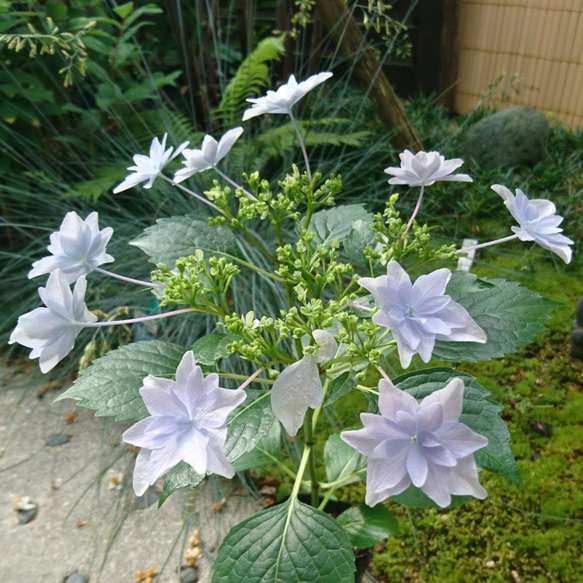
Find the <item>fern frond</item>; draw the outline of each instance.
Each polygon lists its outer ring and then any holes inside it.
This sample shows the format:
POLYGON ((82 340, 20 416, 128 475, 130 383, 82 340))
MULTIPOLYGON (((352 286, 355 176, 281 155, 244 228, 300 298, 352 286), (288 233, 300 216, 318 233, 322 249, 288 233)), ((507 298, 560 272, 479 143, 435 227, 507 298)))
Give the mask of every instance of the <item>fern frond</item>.
MULTIPOLYGON (((344 133, 338 127, 338 131, 315 131, 312 126, 338 126, 351 123, 351 120, 336 118, 327 118, 316 120, 304 121, 300 122, 300 126, 306 147, 314 147, 326 145, 333 146, 345 146, 357 148, 362 146, 364 141, 370 136, 371 132, 365 130, 356 132, 344 133)), ((271 160, 280 158, 298 147, 296 134, 291 122, 283 125, 265 130, 262 134, 254 137, 253 146, 255 150, 254 161, 260 168, 271 160)))
POLYGON ((265 62, 279 59, 284 53, 284 37, 268 37, 260 42, 256 48, 241 64, 226 88, 220 103, 213 113, 215 119, 221 122, 226 126, 231 126, 239 123, 244 109, 249 106, 246 102, 246 98, 260 95, 271 83, 269 69, 265 62))

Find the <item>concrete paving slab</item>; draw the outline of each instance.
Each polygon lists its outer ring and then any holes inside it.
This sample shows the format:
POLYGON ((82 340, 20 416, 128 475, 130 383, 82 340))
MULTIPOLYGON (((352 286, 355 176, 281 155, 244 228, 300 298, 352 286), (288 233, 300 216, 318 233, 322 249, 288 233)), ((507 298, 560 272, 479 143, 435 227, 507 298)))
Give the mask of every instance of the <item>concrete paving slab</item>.
POLYGON ((193 530, 199 525, 203 557, 197 561, 200 583, 210 582, 210 558, 229 528, 259 508, 236 480, 208 479, 195 494, 189 492, 175 493, 159 510, 156 503, 144 509, 139 509, 130 484, 135 455, 121 440, 121 434, 130 425, 93 417, 93 412, 75 406, 71 400, 50 404, 61 391, 48 391, 45 377, 26 365, 9 366, 0 363, 0 581, 11 583, 61 583, 75 571, 89 577, 90 582, 132 583, 147 580, 146 573, 153 568, 159 573, 151 583, 173 583, 180 581, 179 570, 185 564, 184 553, 193 530), (13 498, 26 496, 38 506, 38 516, 28 524, 19 524, 13 498), (46 446, 47 438, 55 434, 68 436, 70 440, 60 445, 46 446), (118 473, 122 475, 119 487, 114 487, 118 473))

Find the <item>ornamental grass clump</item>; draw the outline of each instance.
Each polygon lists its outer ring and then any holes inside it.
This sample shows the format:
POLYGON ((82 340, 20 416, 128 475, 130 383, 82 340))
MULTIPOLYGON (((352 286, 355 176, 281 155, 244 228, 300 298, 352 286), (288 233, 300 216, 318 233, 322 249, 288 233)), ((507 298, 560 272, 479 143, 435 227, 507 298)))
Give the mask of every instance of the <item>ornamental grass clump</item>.
MULTIPOLYGON (((144 251, 156 265, 149 281, 138 281, 98 266, 114 259, 105 252, 112 230, 99 228, 95 212, 84 221, 71 212, 51 239, 50 256, 35 263, 31 277, 51 271, 46 288, 38 290, 46 306, 21 316, 10 340, 29 347, 45 373, 68 355, 82 329, 175 317, 195 319, 201 315, 215 319, 215 330, 182 346, 163 338, 126 344, 90 364, 61 398, 72 398, 100 415, 135 421, 122 438, 139 449, 132 480, 137 496, 161 484, 161 503, 180 488, 195 488, 211 473, 228 478, 264 460, 290 478, 289 497, 235 525, 217 551, 212 581, 353 582, 355 565, 353 547, 370 547, 395 533, 395 523, 383 502, 390 498, 410 507, 441 508, 488 496, 480 481, 481 472, 489 471, 521 484, 501 410, 478 380, 443 363, 487 361, 511 353, 540 333, 555 304, 510 281, 481 279, 452 265, 468 249, 434 243, 430 226, 419 222, 424 192, 437 181, 471 182, 469 175, 452 173, 464 162, 445 159, 439 152, 401 153, 401 168, 388 167, 389 183, 421 190, 412 216, 401 218, 396 194, 389 197, 383 212, 372 214, 361 204, 337 206, 334 197, 342 190, 341 176, 313 173, 301 131, 291 109, 316 86, 322 92, 333 74, 323 72, 297 84, 295 78, 265 97, 252 99, 243 121, 259 115, 289 115, 303 156, 303 169, 295 165, 277 185, 271 185, 255 172, 243 174, 244 186, 217 168, 243 133, 243 126, 227 131, 219 141, 205 136, 200 150, 166 148, 166 137, 153 139, 149 157, 136 154, 130 174, 113 192, 135 187, 152 188, 159 177, 208 207, 214 215, 207 221, 182 216, 160 220, 131 243, 144 251), (99 321, 84 305, 85 287, 99 276, 112 276, 150 289, 160 308, 159 314, 117 321, 99 321), (264 313, 233 310, 232 283, 259 276, 281 301, 266 306, 264 313), (331 427, 327 410, 357 391, 368 400, 357 427, 331 427), (366 500, 333 518, 324 511, 341 487, 359 480, 366 481, 366 500), (201 194, 188 188, 189 177, 210 168, 218 174, 211 187, 201 194), (165 168, 180 153, 184 165, 171 177, 165 168), (282 440, 294 439, 301 454, 294 459, 282 440)), ((527 201, 497 185, 493 186, 521 227, 500 240, 478 243, 477 248, 517 239, 535 242, 569 262, 572 241, 560 233, 560 219, 550 201, 527 201)))

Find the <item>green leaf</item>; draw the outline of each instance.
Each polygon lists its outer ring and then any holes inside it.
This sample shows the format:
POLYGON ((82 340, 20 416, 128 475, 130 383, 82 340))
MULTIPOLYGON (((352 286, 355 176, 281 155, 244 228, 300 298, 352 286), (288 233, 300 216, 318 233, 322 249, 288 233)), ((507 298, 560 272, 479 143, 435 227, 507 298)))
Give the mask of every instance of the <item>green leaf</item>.
MULTIPOLYGON (((339 433, 334 433, 327 440, 324 447, 324 463, 328 482, 334 482, 366 468, 368 459, 342 440, 339 433)), ((362 478, 356 477, 346 482, 347 484, 362 478)))
POLYGON ((344 205, 319 211, 314 213, 309 230, 315 233, 314 242, 316 244, 330 245, 332 240, 342 241, 348 236, 352 229, 355 221, 359 220, 372 222, 372 215, 365 210, 363 204, 354 204, 352 205, 344 205))
POLYGON ((331 381, 329 383, 324 404, 325 407, 332 404, 352 391, 356 387, 358 383, 355 376, 350 373, 351 372, 346 371, 331 381))
MULTIPOLYGON (((401 494, 390 497, 390 499, 409 508, 418 509, 442 509, 435 502, 419 489, 413 486, 411 486, 401 494)), ((458 496, 452 495, 449 508, 457 508, 475 499, 470 496, 458 496)))
POLYGON ((151 261, 156 264, 163 263, 171 267, 179 257, 187 257, 191 255, 198 249, 211 252, 237 254, 237 245, 234 235, 228 227, 222 226, 215 227, 209 226, 206 222, 185 216, 159 219, 155 225, 146 229, 140 237, 129 243, 138 247, 151 257, 151 261))
POLYGON ((111 351, 103 357, 98 359, 90 366, 82 371, 72 387, 56 400, 68 398, 78 400, 80 405, 96 411, 96 416, 112 416, 119 420, 133 419, 138 420, 147 416, 148 412, 139 394, 139 390, 143 384, 143 379, 150 374, 160 377, 174 378, 177 367, 185 351, 184 347, 158 340, 131 343, 111 351))
POLYGON ((236 471, 239 472, 249 469, 258 467, 269 463, 273 463, 274 458, 279 459, 281 447, 281 423, 273 423, 268 433, 259 440, 254 449, 244 454, 236 460, 232 464, 236 471))
POLYGON ((228 356, 227 346, 236 340, 240 340, 239 336, 233 334, 219 333, 212 333, 204 336, 195 341, 192 347, 196 363, 201 366, 211 366, 215 365, 217 361, 228 356))
POLYGON ((132 2, 128 2, 126 3, 121 5, 113 9, 114 12, 122 19, 126 19, 131 12, 133 11, 134 3, 132 2))
POLYGON ((158 504, 158 507, 161 507, 168 497, 177 490, 182 488, 189 487, 193 488, 199 485, 205 477, 198 473, 188 464, 182 461, 166 474, 163 485, 158 504))
POLYGON ((375 234, 370 229, 371 221, 359 219, 353 222, 351 230, 344 242, 344 248, 349 258, 354 262, 360 265, 367 266, 369 261, 364 254, 364 250, 367 246, 374 249, 379 245, 375 238, 375 234))
POLYGON ((510 440, 510 434, 504 422, 498 414, 504 407, 487 398, 489 392, 470 375, 450 368, 440 367, 411 372, 400 376, 394 379, 395 385, 413 395, 416 399, 420 400, 437 390, 443 388, 452 378, 457 377, 462 379, 465 385, 463 410, 460 421, 472 429, 488 438, 489 442, 487 446, 477 451, 474 455, 477 464, 483 468, 504 477, 513 483, 520 486, 521 481, 517 466, 509 444, 510 440))
POLYGON ((270 392, 247 389, 247 400, 230 415, 227 423, 228 433, 224 451, 229 462, 233 462, 246 453, 252 451, 261 439, 268 434, 275 420, 270 401, 270 392))
POLYGON ((353 547, 362 548, 369 548, 381 542, 390 536, 397 534, 399 529, 397 520, 392 513, 387 510, 383 505, 379 504, 372 508, 364 504, 352 506, 337 517, 337 521, 344 529, 353 547))
POLYGON ((219 548, 213 568, 212 583, 266 583, 298 583, 354 583, 355 564, 351 545, 343 529, 329 515, 295 500, 271 507, 248 518, 233 528, 227 535, 219 548))
MULTIPOLYGON (((507 354, 515 352, 521 346, 530 342, 541 332, 545 330, 544 323, 558 304, 518 284, 500 279, 488 280, 461 280, 462 276, 458 275, 452 287, 448 286, 446 292, 457 302, 466 308, 474 320, 485 331, 488 341, 484 344, 469 342, 454 342, 436 341, 432 357, 443 360, 458 362, 462 361, 469 362, 485 361, 502 357, 507 354), (483 285, 493 286, 488 288, 483 285)), ((474 278, 466 273, 465 278, 474 278)))

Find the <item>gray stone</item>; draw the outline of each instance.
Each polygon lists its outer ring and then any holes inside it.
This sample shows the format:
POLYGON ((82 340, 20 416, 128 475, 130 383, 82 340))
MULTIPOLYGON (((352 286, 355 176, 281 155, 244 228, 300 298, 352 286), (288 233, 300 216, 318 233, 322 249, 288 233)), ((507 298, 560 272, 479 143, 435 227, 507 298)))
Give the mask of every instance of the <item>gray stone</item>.
POLYGON ((199 580, 198 574, 196 568, 192 566, 182 566, 180 573, 180 583, 197 583, 199 580))
POLYGON ((64 580, 64 583, 88 583, 89 579, 88 577, 78 572, 75 572, 71 574, 64 580))
POLYGON ((531 108, 524 106, 517 106, 489 115, 474 125, 465 136, 462 146, 465 159, 471 159, 483 167, 498 167, 509 168, 522 165, 533 165, 547 159, 546 148, 549 130, 549 125, 544 115, 531 108))

